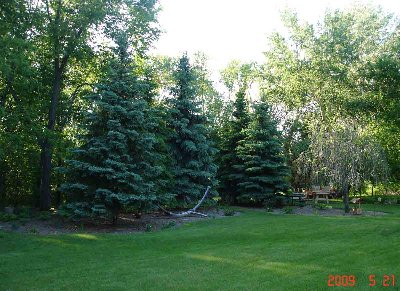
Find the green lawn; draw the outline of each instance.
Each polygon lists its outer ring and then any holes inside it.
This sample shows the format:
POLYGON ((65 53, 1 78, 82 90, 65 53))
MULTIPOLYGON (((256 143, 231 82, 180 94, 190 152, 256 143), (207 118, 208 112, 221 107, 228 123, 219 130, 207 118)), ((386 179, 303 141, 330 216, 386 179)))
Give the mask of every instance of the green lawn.
POLYGON ((400 290, 400 215, 390 214, 384 217, 336 217, 281 215, 269 214, 262 211, 245 211, 239 216, 195 222, 175 229, 139 234, 83 234, 46 236, 0 233, 0 290, 333 290, 341 289, 360 290, 400 290), (356 275, 356 287, 327 287, 328 274, 356 275), (368 274, 375 274, 379 285, 384 274, 394 274, 397 280, 396 287, 369 287, 368 274))

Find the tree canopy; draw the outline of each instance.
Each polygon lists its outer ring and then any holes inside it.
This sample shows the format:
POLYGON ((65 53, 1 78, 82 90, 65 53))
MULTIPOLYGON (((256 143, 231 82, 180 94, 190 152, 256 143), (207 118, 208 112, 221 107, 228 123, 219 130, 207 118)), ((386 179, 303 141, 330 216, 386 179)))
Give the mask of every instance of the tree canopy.
POLYGON ((294 11, 286 10, 281 17, 286 30, 271 34, 263 63, 232 61, 217 76, 210 70, 208 57, 201 52, 174 57, 153 55, 150 49, 162 32, 158 22, 159 3, 155 0, 52 0, 24 1, 9 0, 0 2, 0 205, 30 205, 45 210, 64 207, 81 216, 109 218, 115 220, 120 212, 129 210, 137 213, 158 207, 186 207, 199 201, 208 185, 212 189, 210 197, 228 204, 261 204, 278 192, 290 193, 290 188, 305 188, 315 184, 332 184, 347 199, 350 191, 372 183, 400 182, 400 18, 372 5, 355 5, 348 9, 327 10, 318 23, 309 23, 300 19, 294 11))

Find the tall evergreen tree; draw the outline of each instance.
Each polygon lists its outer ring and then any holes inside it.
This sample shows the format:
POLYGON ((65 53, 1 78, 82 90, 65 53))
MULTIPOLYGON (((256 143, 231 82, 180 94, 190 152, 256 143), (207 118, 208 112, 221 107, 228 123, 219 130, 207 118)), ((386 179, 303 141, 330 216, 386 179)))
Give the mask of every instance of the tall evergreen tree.
POLYGON ((254 105, 254 111, 251 122, 245 132, 245 138, 239 142, 237 149, 238 156, 241 162, 239 167, 245 174, 244 180, 238 184, 239 188, 240 194, 237 198, 239 202, 246 203, 261 203, 273 195, 274 193, 287 190, 289 186, 288 181, 289 170, 285 163, 285 159, 283 155, 283 147, 279 132, 276 123, 271 117, 269 111, 269 107, 264 101, 254 105))
POLYGON ((160 173, 160 169, 156 163, 159 158, 153 149, 156 139, 152 132, 156 124, 150 119, 148 103, 144 99, 144 95, 149 94, 148 85, 132 74, 131 60, 128 54, 128 39, 122 32, 117 39, 116 59, 111 62, 109 71, 105 80, 97 86, 95 93, 87 97, 92 101, 93 107, 87 114, 86 134, 82 146, 74 151, 73 159, 68 161, 68 166, 66 170, 69 182, 61 185, 61 191, 68 195, 69 208, 73 209, 75 214, 85 217, 98 216, 116 220, 122 207, 128 205, 140 210, 154 202, 157 198, 157 190, 154 182, 160 173))
POLYGON ((232 120, 227 121, 222 128, 220 136, 220 144, 219 167, 218 177, 220 181, 222 198, 225 202, 232 203, 237 202, 236 197, 240 194, 238 190, 238 184, 242 182, 244 178, 244 172, 241 166, 241 161, 237 154, 237 149, 239 142, 245 138, 245 134, 244 129, 246 129, 250 121, 249 116, 249 110, 245 95, 245 87, 242 87, 236 94, 236 99, 234 103, 234 110, 232 114, 232 120))
POLYGON ((217 167, 213 160, 216 150, 212 145, 212 142, 207 137, 207 132, 205 124, 205 119, 201 112, 200 107, 196 99, 195 77, 187 56, 184 55, 180 58, 178 66, 174 74, 175 85, 172 89, 173 98, 171 100, 171 125, 173 132, 171 139, 171 148, 175 164, 173 170, 175 181, 175 190, 178 202, 192 203, 201 197, 207 186, 215 186, 217 182, 215 177, 216 175, 217 167))

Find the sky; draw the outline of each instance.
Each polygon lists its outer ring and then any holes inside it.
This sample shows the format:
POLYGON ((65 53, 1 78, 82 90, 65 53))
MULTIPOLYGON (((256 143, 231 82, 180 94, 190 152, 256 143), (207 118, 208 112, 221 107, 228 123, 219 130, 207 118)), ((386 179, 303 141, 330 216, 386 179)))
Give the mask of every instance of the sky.
POLYGON ((202 51, 209 57, 209 69, 215 74, 225 67, 231 60, 236 59, 243 61, 263 61, 263 53, 267 48, 267 36, 275 31, 282 32, 283 28, 280 18, 280 12, 286 8, 295 9, 300 19, 315 23, 322 18, 327 8, 333 9, 350 7, 353 3, 370 3, 381 6, 389 12, 400 13, 400 0, 377 0, 373 1, 361 0, 357 2, 348 0, 232 0, 159 0, 162 10, 159 15, 159 22, 164 32, 155 45, 153 52, 157 54, 172 56, 178 56, 185 52, 191 55, 197 51, 202 51))

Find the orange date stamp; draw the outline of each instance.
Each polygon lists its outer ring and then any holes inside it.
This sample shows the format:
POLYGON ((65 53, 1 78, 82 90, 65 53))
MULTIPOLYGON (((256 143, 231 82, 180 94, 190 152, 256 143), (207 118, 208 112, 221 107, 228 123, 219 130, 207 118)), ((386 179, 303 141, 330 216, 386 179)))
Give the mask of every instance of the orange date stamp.
MULTIPOLYGON (((357 283, 357 279, 355 275, 339 274, 329 274, 327 283, 328 287, 354 287, 357 283)), ((395 287, 397 282, 396 281, 396 276, 393 274, 380 276, 373 274, 369 274, 368 277, 369 286, 372 287, 376 286, 391 287, 395 287)))

